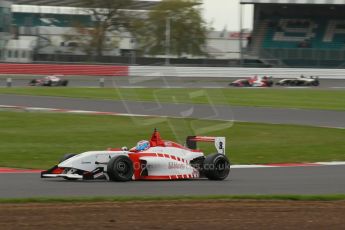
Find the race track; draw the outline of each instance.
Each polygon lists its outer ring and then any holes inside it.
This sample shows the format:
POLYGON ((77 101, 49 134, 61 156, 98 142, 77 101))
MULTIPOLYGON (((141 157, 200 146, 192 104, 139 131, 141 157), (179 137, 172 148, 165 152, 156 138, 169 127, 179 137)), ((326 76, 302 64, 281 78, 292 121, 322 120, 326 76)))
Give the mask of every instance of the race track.
POLYGON ((110 182, 106 181, 67 181, 63 179, 40 179, 38 173, 18 174, 0 174, 1 189, 0 194, 1 198, 35 197, 70 196, 155 196, 169 195, 171 196, 178 195, 216 195, 239 194, 345 194, 345 188, 344 178, 345 172, 345 166, 312 166, 310 167, 292 167, 270 168, 232 169, 230 176, 224 181, 210 181, 206 179, 183 181, 135 181, 123 183, 110 182))
POLYGON ((203 119, 207 119, 254 122, 282 124, 288 124, 307 125, 323 127, 345 128, 345 112, 339 111, 317 110, 290 109, 266 108, 252 107, 205 105, 173 104, 164 103, 144 102, 120 101, 104 100, 76 99, 56 97, 26 96, 12 95, 0 95, 0 105, 4 105, 25 106, 63 109, 86 110, 105 112, 110 112, 136 114, 181 117, 190 117, 203 119))
MULTIPOLYGON (((125 77, 78 77, 74 76, 72 77, 66 77, 63 79, 68 79, 69 83, 68 87, 100 87, 100 78, 104 78, 104 87, 113 88, 113 87, 122 88, 229 88, 229 83, 239 78, 210 78, 184 77, 162 76, 125 77)), ((320 79, 320 86, 316 87, 306 87, 312 89, 329 89, 336 90, 341 89, 345 90, 345 80, 341 79, 320 79)), ((22 87, 27 86, 30 80, 37 77, 27 76, 17 76, 12 78, 12 87, 22 87)), ((6 82, 7 76, 0 76, 0 87, 6 87, 6 82)), ((279 89, 300 88, 306 88, 304 87, 288 87, 275 86, 273 87, 279 89)), ((279 81, 275 78, 275 82, 279 81)))
MULTIPOLYGON (((249 168, 233 169, 228 179, 224 181, 197 180, 191 181, 158 181, 152 182, 144 181, 121 183, 102 181, 66 181, 62 179, 41 179, 37 173, 0 173, 0 198, 70 196, 130 196, 193 195, 257 194, 345 194, 345 166, 310 166, 306 167, 249 168)), ((337 111, 290 109, 260 108, 256 107, 192 105, 145 102, 119 102, 108 100, 71 99, 66 98, 10 95, 0 95, 0 105, 7 105, 66 109, 139 114, 180 117, 191 117, 205 119, 233 120, 253 122, 288 124, 306 125, 337 128, 345 129, 345 112, 337 111)), ((119 80, 108 79, 104 82, 106 87, 192 87, 198 88, 215 87, 226 87, 230 79, 219 79, 214 83, 208 80, 201 81, 190 78, 181 82, 178 78, 168 83, 155 80, 140 82, 130 82, 124 78, 119 80)), ((322 89, 327 88, 335 90, 345 89, 345 80, 323 80, 321 86, 313 89, 322 89)), ((70 86, 87 87, 98 87, 98 79, 76 79, 72 78, 70 86)), ((27 79, 14 81, 15 86, 26 85, 27 79)))

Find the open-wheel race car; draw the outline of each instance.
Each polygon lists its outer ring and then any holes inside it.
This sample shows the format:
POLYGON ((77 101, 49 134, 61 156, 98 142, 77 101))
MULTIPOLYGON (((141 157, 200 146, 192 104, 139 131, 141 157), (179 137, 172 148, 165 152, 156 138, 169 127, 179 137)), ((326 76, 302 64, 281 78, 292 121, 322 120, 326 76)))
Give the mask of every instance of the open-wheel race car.
POLYGON ((312 76, 308 77, 304 77, 302 74, 300 77, 296 78, 291 78, 283 79, 277 82, 276 85, 285 86, 319 86, 320 84, 319 78, 317 77, 312 76))
POLYGON ((229 86, 240 87, 271 87, 273 84, 271 77, 263 76, 264 77, 253 76, 255 77, 251 77, 242 79, 238 79, 230 83, 229 86))
POLYGON ((162 140, 158 131, 155 129, 150 141, 139 141, 136 146, 129 150, 125 147, 118 149, 114 149, 110 148, 105 151, 91 151, 78 154, 66 154, 57 165, 48 170, 41 172, 41 178, 63 178, 67 180, 74 180, 81 179, 86 180, 103 179, 123 182, 133 180, 171 180, 203 178, 207 178, 211 180, 223 180, 228 177, 230 170, 230 162, 225 154, 225 137, 188 136, 186 140, 186 146, 181 145, 172 141, 162 140), (206 156, 203 152, 197 149, 197 142, 211 142, 215 144, 217 152, 206 156))
POLYGON ((34 79, 29 82, 29 86, 67 86, 68 84, 68 80, 61 79, 62 75, 51 75, 42 78, 36 79, 34 79))

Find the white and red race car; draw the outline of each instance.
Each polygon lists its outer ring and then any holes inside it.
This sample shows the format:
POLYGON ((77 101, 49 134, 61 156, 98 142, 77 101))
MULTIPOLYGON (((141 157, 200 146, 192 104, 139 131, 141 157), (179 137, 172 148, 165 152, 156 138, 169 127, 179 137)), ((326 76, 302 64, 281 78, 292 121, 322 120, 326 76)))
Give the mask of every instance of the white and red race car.
POLYGON ((255 77, 251 77, 243 79, 238 79, 230 83, 229 86, 242 87, 271 87, 273 84, 271 77, 263 76, 264 77, 253 76, 255 77))
POLYGON ((68 84, 68 80, 66 80, 62 79, 63 75, 51 75, 42 78, 36 79, 34 79, 29 82, 29 86, 67 86, 68 84))
POLYGON ((99 179, 105 179, 113 181, 148 180, 171 180, 203 178, 207 178, 211 180, 223 180, 228 177, 230 170, 230 163, 225 154, 225 137, 188 136, 186 142, 187 147, 174 142, 161 139, 159 132, 155 130, 150 141, 140 141, 137 146, 129 150, 125 147, 118 149, 109 149, 105 151, 92 151, 79 154, 66 154, 59 164, 41 173, 41 178, 63 178, 69 180, 73 180, 82 179, 86 180, 99 179), (205 157, 204 153, 197 149, 197 142, 213 142, 218 152, 205 157))

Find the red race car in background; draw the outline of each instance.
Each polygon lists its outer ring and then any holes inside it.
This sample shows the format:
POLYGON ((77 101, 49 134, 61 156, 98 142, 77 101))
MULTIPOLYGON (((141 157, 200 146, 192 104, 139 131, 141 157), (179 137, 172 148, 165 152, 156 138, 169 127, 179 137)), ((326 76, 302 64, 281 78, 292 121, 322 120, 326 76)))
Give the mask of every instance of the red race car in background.
POLYGON ((66 80, 62 79, 63 75, 51 75, 38 79, 34 79, 29 82, 29 86, 67 86, 68 84, 68 80, 66 80))
POLYGON ((234 81, 229 84, 229 86, 240 87, 270 87, 273 85, 273 81, 271 77, 266 77, 268 76, 261 77, 255 76, 253 77, 248 78, 244 79, 239 79, 234 81))

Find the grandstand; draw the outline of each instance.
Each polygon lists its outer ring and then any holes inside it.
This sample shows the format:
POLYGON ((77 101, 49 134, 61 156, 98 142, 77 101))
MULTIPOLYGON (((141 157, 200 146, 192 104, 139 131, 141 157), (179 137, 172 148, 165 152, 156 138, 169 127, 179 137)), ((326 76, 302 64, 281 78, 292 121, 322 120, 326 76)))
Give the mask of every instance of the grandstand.
POLYGON ((297 1, 293 0, 242 0, 240 4, 254 4, 254 21, 251 48, 247 50, 246 54, 250 56, 270 61, 277 65, 283 66, 306 67, 345 67, 345 0, 301 0, 297 1))

